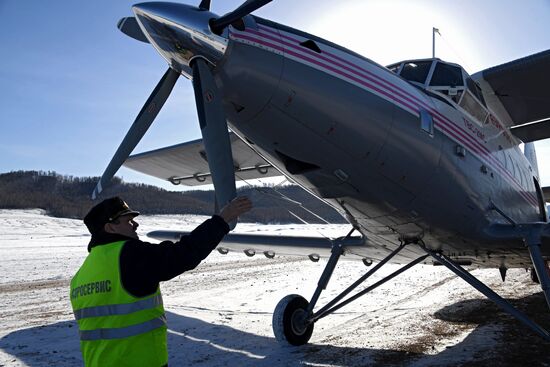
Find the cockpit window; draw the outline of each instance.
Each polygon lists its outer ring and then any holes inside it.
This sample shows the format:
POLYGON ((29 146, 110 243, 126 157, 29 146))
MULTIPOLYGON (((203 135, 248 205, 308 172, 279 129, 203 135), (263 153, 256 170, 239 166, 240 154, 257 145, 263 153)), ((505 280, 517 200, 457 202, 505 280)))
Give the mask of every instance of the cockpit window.
POLYGON ((479 86, 469 77, 466 77, 466 83, 467 89, 459 103, 459 105, 465 109, 469 113, 482 124, 486 122, 489 114, 486 108, 485 102, 483 98, 482 92, 479 86))
POLYGON ((424 84, 428 75, 432 62, 431 60, 427 61, 408 62, 404 64, 400 74, 403 78, 409 81, 413 82, 417 82, 421 84, 424 84))
POLYGON ((467 83, 467 87, 474 96, 486 107, 486 105, 481 89, 471 78, 466 78, 467 83))
POLYGON ((433 73, 430 83, 430 86, 446 86, 454 88, 457 87, 461 87, 464 85, 463 81, 462 72, 461 68, 456 66, 451 65, 440 62, 438 62, 433 73))

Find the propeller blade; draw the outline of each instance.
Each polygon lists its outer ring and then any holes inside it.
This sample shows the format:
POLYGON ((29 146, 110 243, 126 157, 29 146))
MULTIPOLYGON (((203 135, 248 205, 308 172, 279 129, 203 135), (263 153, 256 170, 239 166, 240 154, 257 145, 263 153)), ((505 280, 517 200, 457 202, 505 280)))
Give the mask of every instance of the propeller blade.
MULTIPOLYGON (((222 104, 222 96, 216 85, 210 69, 205 60, 198 58, 192 63, 193 71, 193 83, 198 114, 201 131, 204 145, 215 191, 217 208, 220 209, 236 197, 236 190, 233 160, 230 141, 227 124, 222 104)), ((236 223, 230 223, 230 227, 233 229, 236 223)))
POLYGON ((172 69, 170 67, 163 76, 151 94, 139 113, 106 169, 92 194, 92 198, 94 201, 118 170, 144 135, 154 120, 170 94, 180 74, 172 69))
POLYGON ((247 0, 240 6, 236 9, 228 13, 217 19, 213 19, 210 23, 211 28, 214 33, 219 34, 228 26, 234 22, 253 12, 263 6, 272 1, 273 0, 247 0))
POLYGON ((126 18, 121 18, 117 24, 118 29, 128 36, 142 42, 149 43, 148 39, 146 37, 139 26, 135 17, 124 17, 126 18))
POLYGON ((202 0, 200 4, 199 3, 199 8, 203 10, 210 10, 211 2, 211 0, 202 0))

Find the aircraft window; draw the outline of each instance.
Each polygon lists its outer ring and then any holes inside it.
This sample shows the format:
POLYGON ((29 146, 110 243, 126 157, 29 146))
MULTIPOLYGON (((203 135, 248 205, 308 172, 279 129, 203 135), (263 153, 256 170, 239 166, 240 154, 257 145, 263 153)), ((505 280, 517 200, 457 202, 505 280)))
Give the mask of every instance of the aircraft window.
POLYGON ((470 78, 466 78, 467 86, 468 90, 486 107, 486 104, 480 87, 470 78))
POLYGON ((421 125, 421 129, 428 133, 429 135, 433 137, 434 131, 433 123, 433 119, 429 112, 421 108, 420 113, 421 125))
POLYGON ((432 62, 430 59, 429 61, 409 62, 404 64, 400 74, 403 78, 409 81, 424 84, 428 75, 432 62))
POLYGON ((462 107, 476 119, 481 123, 484 123, 488 115, 488 113, 481 105, 472 95, 469 90, 464 93, 462 98, 460 102, 460 106, 462 107))
POLYGON ((463 81, 462 72, 461 68, 443 63, 439 61, 436 66, 430 82, 430 86, 446 86, 455 87, 464 85, 463 81))

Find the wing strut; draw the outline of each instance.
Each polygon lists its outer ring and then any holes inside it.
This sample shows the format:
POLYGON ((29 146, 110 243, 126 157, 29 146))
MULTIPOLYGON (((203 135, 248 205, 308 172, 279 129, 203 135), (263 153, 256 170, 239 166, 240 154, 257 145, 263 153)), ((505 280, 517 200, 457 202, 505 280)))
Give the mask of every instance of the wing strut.
MULTIPOLYGON (((423 262, 430 256, 439 263, 444 265, 487 297, 539 335, 550 342, 550 333, 513 306, 459 265, 448 257, 440 253, 427 248, 421 239, 413 239, 399 245, 378 264, 318 311, 313 311, 321 293, 326 287, 340 257, 346 250, 338 240, 333 242, 331 256, 322 274, 310 303, 301 296, 295 294, 284 297, 278 304, 273 315, 273 330, 277 340, 294 345, 306 344, 312 335, 314 323, 320 319, 334 312, 416 265, 423 262), (340 301, 407 246, 419 246, 426 254, 418 258, 370 286, 343 301, 340 301)), ((550 306, 550 276, 546 272, 540 251, 540 235, 536 240, 532 232, 530 238, 526 238, 537 273, 547 277, 541 282, 550 306)), ((538 234, 542 235, 546 228, 542 227, 538 234)), ((346 238, 351 236, 351 231, 346 238)))

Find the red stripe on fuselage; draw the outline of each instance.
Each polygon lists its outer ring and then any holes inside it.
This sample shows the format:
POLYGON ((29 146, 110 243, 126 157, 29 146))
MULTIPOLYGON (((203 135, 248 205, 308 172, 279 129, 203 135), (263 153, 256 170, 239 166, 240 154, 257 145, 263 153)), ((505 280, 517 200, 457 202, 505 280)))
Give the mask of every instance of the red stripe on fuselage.
POLYGON ((410 112, 419 113, 419 109, 423 107, 434 115, 436 126, 442 131, 451 136, 459 142, 467 146, 469 150, 473 151, 498 167, 497 171, 504 175, 519 191, 521 196, 534 206, 538 206, 538 201, 529 193, 524 192, 522 187, 511 174, 503 167, 501 162, 492 155, 488 148, 483 145, 467 132, 462 129, 426 102, 420 99, 398 86, 388 81, 376 74, 327 51, 322 52, 342 62, 337 62, 325 56, 310 50, 300 45, 300 40, 281 34, 262 25, 258 25, 262 32, 248 29, 244 32, 234 32, 230 34, 235 38, 250 41, 274 49, 325 69, 361 85, 386 97, 410 112), (295 43, 291 43, 281 40, 282 37, 295 43), (291 51, 289 47, 300 52, 291 51), (269 40, 278 43, 273 44, 269 40), (341 71, 338 67, 346 71, 341 71))

